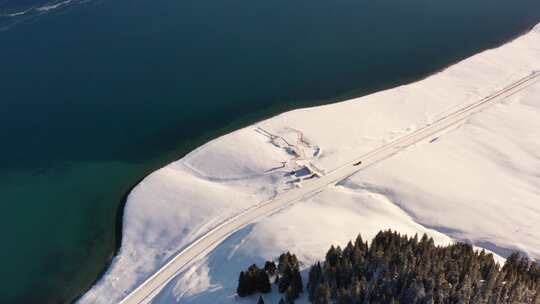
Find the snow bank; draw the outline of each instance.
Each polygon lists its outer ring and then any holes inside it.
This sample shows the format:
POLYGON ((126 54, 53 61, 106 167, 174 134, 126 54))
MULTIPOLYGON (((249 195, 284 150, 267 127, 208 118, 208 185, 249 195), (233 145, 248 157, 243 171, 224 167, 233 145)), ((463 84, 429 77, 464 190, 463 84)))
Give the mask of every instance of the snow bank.
MULTIPOLYGON (((463 126, 430 143, 422 144, 359 173, 311 198, 234 234, 207 257, 177 276, 153 302, 229 303, 235 301, 234 290, 238 270, 253 262, 261 262, 286 250, 295 251, 306 265, 321 257, 330 244, 343 243, 361 232, 367 240, 378 230, 388 228, 411 234, 427 232, 442 244, 454 239, 465 240, 503 255, 514 249, 522 250, 534 258, 540 258, 540 114, 540 85, 536 85, 477 115, 463 126)), ((151 174, 130 193, 125 212, 123 243, 119 255, 103 279, 81 299, 80 303, 115 303, 189 243, 234 214, 291 188, 297 183, 297 177, 289 173, 307 166, 327 172, 391 140, 411 132, 459 108, 477 101, 540 68, 540 26, 503 47, 476 55, 422 81, 340 103, 288 112, 209 142, 180 160, 151 174)))

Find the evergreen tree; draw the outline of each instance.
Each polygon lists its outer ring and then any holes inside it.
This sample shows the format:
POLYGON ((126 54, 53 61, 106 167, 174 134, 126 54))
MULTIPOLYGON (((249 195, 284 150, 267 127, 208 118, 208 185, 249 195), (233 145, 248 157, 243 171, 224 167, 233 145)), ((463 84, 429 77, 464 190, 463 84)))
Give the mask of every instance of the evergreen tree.
POLYGON ((310 268, 307 288, 308 292, 308 297, 310 301, 313 301, 315 294, 315 292, 317 288, 321 282, 322 272, 322 270, 320 262, 318 262, 315 264, 310 268))
POLYGON ((314 304, 330 304, 331 302, 331 293, 329 285, 327 283, 323 283, 318 286, 315 292, 315 296, 313 301, 311 302, 314 304))
POLYGON ((258 288, 258 281, 259 273, 261 270, 254 264, 253 264, 248 268, 246 278, 247 276, 247 286, 248 294, 252 294, 256 292, 258 288))
POLYGON ((298 295, 295 290, 294 291, 292 287, 290 287, 286 290, 285 294, 285 298, 287 303, 290 304, 294 304, 296 299, 298 298, 298 295))
POLYGON ((288 288, 290 284, 291 280, 291 272, 288 268, 285 273, 282 273, 282 275, 279 280, 278 285, 278 291, 281 293, 285 293, 288 288))
POLYGON ((264 293, 268 293, 271 291, 271 287, 268 275, 265 271, 261 270, 257 272, 256 286, 257 284, 256 289, 258 292, 264 293))
MULTIPOLYGON (((426 235, 409 237, 389 230, 378 233, 369 246, 359 235, 354 242, 349 242, 342 251, 339 246, 331 246, 327 253, 323 262, 318 262, 311 266, 307 286, 310 301, 315 304, 381 304, 385 303, 398 304, 540 304, 540 265, 517 253, 510 255, 502 268, 497 265, 492 256, 484 251, 477 252, 468 244, 458 243, 443 247, 435 246, 433 239, 426 235)), ((293 303, 303 291, 303 285, 296 256, 287 251, 279 257, 276 274, 279 292, 286 293, 279 303, 293 303)), ((259 269, 255 264, 240 273, 238 291, 240 297, 256 292, 268 292, 271 288, 268 275, 272 268, 271 264, 265 264, 265 269, 259 269)))
POLYGON ((325 260, 329 265, 331 267, 335 267, 337 263, 339 255, 338 254, 338 250, 332 245, 328 251, 326 255, 326 260, 325 260))
POLYGON ((292 289, 292 293, 295 299, 297 298, 299 293, 303 292, 303 288, 302 281, 299 271, 299 264, 296 256, 288 252, 280 255, 279 260, 278 269, 280 277, 278 283, 278 290, 281 294, 285 292, 291 287, 292 289))
POLYGON ((237 291, 238 297, 244 297, 256 293, 256 292, 267 293, 271 291, 271 287, 268 275, 265 270, 258 268, 254 263, 245 271, 241 271, 239 277, 237 291))
POLYGON ((247 284, 248 286, 247 278, 244 272, 242 271, 241 270, 239 277, 237 290, 237 294, 241 297, 244 297, 248 295, 248 289, 247 284))
POLYGON ((301 275, 298 268, 294 269, 293 268, 291 275, 290 287, 292 287, 295 293, 298 294, 303 293, 303 284, 302 280, 301 275))
POLYGON ((264 270, 270 275, 274 275, 277 269, 275 262, 271 261, 266 261, 265 263, 264 270))

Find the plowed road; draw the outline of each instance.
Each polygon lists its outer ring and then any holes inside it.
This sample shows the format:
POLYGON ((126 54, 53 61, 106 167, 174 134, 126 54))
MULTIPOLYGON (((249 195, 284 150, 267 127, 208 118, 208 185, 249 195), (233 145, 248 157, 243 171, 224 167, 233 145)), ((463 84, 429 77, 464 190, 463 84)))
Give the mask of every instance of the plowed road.
POLYGON ((207 254, 227 237, 239 229, 256 220, 269 215, 301 199, 321 191, 327 186, 338 182, 369 166, 388 158, 412 145, 434 137, 439 133, 462 122, 472 115, 524 89, 539 80, 540 71, 535 71, 529 75, 511 84, 498 92, 479 101, 464 107, 424 127, 386 144, 347 163, 319 178, 312 179, 304 183, 303 187, 290 190, 269 201, 258 204, 230 219, 199 238, 189 246, 179 253, 120 302, 124 304, 138 304, 151 302, 152 298, 158 294, 160 290, 192 261, 207 254))

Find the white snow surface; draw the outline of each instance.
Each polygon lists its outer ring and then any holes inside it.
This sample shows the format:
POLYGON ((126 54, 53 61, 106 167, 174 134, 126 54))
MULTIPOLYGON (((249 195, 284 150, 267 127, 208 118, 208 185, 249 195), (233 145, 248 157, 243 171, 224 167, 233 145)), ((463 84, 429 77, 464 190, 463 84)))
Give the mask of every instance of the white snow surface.
MULTIPOLYGON (((447 244, 455 240, 466 241, 504 257, 514 250, 522 251, 534 259, 540 259, 540 82, 473 117, 460 126, 441 135, 435 141, 418 144, 278 213, 242 229, 231 236, 206 257, 193 264, 169 283, 155 299, 154 303, 254 303, 256 298, 238 299, 234 291, 239 271, 253 263, 275 258, 286 249, 296 253, 305 267, 322 258, 331 244, 344 245, 359 233, 368 241, 381 229, 392 229, 406 234, 427 233, 439 244, 447 244)), ((132 191, 125 209, 122 246, 111 267, 99 282, 81 298, 80 303, 116 303, 185 246, 231 216, 293 187, 303 175, 291 176, 289 172, 307 165, 320 172, 327 172, 390 141, 413 131, 457 109, 489 95, 540 68, 540 25, 529 33, 501 47, 478 54, 418 82, 339 103, 287 112, 211 141, 179 160, 151 174, 132 191)), ((274 293, 268 296, 271 303, 277 303, 278 295, 274 293)))

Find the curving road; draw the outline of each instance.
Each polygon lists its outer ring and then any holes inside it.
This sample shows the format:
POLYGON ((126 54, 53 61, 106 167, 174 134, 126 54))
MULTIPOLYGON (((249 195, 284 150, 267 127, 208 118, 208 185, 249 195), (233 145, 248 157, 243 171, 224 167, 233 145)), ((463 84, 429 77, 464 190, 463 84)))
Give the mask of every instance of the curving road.
POLYGON ((434 137, 439 133, 461 123, 474 114, 518 92, 531 85, 540 79, 540 69, 513 83, 496 93, 445 116, 430 124, 356 158, 321 177, 304 183, 303 187, 290 190, 269 201, 257 204, 223 223, 198 239, 179 253, 120 302, 122 304, 133 304, 150 303, 160 290, 191 262, 207 254, 217 246, 223 240, 234 232, 258 219, 276 212, 302 199, 320 192, 327 186, 338 182, 352 175, 357 172, 394 155, 412 145, 434 137))

